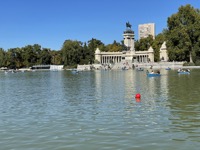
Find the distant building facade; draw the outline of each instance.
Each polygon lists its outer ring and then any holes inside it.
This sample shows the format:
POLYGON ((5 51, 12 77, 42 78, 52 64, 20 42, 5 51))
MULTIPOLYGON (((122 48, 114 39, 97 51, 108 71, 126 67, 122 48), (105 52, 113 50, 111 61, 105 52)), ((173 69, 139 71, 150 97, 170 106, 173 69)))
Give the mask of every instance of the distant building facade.
POLYGON ((144 38, 146 38, 150 35, 154 36, 153 37, 154 40, 155 38, 155 24, 153 23, 149 23, 145 24, 140 24, 138 27, 138 29, 139 39, 144 38))

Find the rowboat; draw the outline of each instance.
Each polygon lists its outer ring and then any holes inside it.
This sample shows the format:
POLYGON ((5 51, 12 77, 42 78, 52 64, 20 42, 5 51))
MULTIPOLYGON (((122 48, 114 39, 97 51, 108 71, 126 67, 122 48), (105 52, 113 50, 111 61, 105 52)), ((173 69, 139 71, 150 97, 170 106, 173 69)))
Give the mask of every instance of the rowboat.
POLYGON ((144 71, 144 68, 137 68, 137 71, 144 71))
POLYGON ((177 73, 178 71, 178 74, 190 74, 190 70, 188 69, 178 69, 177 73))
POLYGON ((190 74, 190 72, 186 71, 178 71, 178 74, 190 74))
POLYGON ((171 70, 171 68, 169 67, 164 70, 171 70))
POLYGON ((158 77, 162 75, 158 73, 147 73, 147 77, 158 77))

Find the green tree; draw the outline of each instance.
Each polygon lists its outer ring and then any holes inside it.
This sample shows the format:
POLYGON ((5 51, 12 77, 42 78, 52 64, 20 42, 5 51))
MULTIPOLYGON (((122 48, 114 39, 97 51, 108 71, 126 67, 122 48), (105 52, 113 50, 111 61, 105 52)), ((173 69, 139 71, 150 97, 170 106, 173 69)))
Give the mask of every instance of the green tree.
POLYGON ((44 49, 40 52, 39 63, 40 64, 46 65, 51 64, 51 61, 52 57, 50 53, 50 49, 46 48, 42 48, 44 49))
POLYGON ((21 57, 20 58, 20 53, 18 52, 19 50, 19 48, 12 48, 7 50, 9 51, 7 52, 8 56, 7 58, 8 60, 7 66, 12 69, 15 69, 20 67, 19 64, 21 57))
POLYGON ((6 64, 6 53, 1 47, 0 49, 0 67, 7 67, 6 64))
POLYGON ((111 44, 108 44, 106 47, 106 49, 110 52, 121 52, 123 50, 123 46, 119 43, 114 40, 115 41, 111 44))
POLYGON ((90 64, 94 63, 94 56, 96 48, 99 47, 100 50, 101 48, 101 51, 105 51, 102 49, 104 48, 104 44, 99 40, 92 38, 92 39, 88 41, 88 46, 89 56, 88 54, 89 62, 90 64))
POLYGON ((22 47, 22 55, 24 62, 23 60, 24 67, 30 67, 38 63, 39 58, 38 58, 40 54, 40 50, 36 48, 39 48, 37 44, 37 46, 35 45, 36 46, 32 45, 34 46, 30 45, 26 45, 28 46, 22 47))
POLYGON ((80 63, 81 55, 80 56, 82 49, 82 42, 78 41, 66 40, 63 45, 61 50, 62 52, 63 61, 65 66, 72 66, 76 65, 80 63))
POLYGON ((80 59, 80 64, 83 65, 84 64, 88 64, 88 63, 90 60, 90 52, 87 46, 87 44, 85 41, 83 48, 82 48, 80 56, 81 56, 80 59))
POLYGON ((37 44, 33 44, 35 45, 32 45, 32 49, 33 53, 31 53, 35 56, 34 61, 35 59, 34 65, 40 65, 41 63, 41 61, 42 49, 41 45, 37 44))
POLYGON ((51 52, 50 50, 51 60, 51 64, 56 65, 61 65, 63 63, 62 60, 62 53, 63 52, 59 51, 52 50, 51 52))
POLYGON ((152 47, 153 41, 153 36, 151 35, 150 34, 147 38, 143 38, 138 41, 135 42, 135 47, 136 51, 147 51, 150 47, 151 45, 152 47))
POLYGON ((161 57, 160 59, 160 49, 165 40, 165 35, 163 30, 163 33, 161 33, 156 36, 154 41, 153 42, 152 47, 154 50, 154 61, 156 62, 160 61, 161 57))
POLYGON ((134 44, 136 52, 137 51, 141 50, 140 49, 140 44, 139 40, 136 40, 134 44))
POLYGON ((14 48, 15 58, 16 68, 20 68, 23 67, 23 63, 22 52, 21 48, 14 48))
POLYGON ((188 5, 180 7, 177 13, 168 18, 167 22, 168 26, 167 34, 167 44, 169 59, 171 60, 192 62, 192 54, 195 58, 198 54, 200 34, 200 14, 198 9, 194 9, 191 5, 188 4, 188 5))

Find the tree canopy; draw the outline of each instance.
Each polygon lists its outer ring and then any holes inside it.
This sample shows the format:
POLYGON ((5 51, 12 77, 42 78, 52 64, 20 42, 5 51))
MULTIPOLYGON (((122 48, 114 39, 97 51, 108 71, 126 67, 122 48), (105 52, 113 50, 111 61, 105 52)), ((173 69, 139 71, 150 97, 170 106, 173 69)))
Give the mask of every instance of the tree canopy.
POLYGON ((166 32, 167 46, 169 58, 172 62, 172 60, 181 61, 188 61, 192 62, 192 57, 196 63, 200 56, 199 54, 200 48, 200 14, 198 9, 194 9, 191 5, 188 4, 188 5, 180 7, 177 13, 168 18, 167 22, 168 26, 168 28, 166 32))

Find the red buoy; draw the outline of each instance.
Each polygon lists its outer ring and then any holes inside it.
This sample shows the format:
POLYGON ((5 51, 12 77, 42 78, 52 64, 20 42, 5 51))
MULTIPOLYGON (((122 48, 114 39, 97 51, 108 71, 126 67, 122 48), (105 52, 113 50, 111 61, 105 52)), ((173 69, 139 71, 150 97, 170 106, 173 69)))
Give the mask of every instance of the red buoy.
POLYGON ((135 96, 135 98, 141 98, 141 96, 138 92, 135 96))

